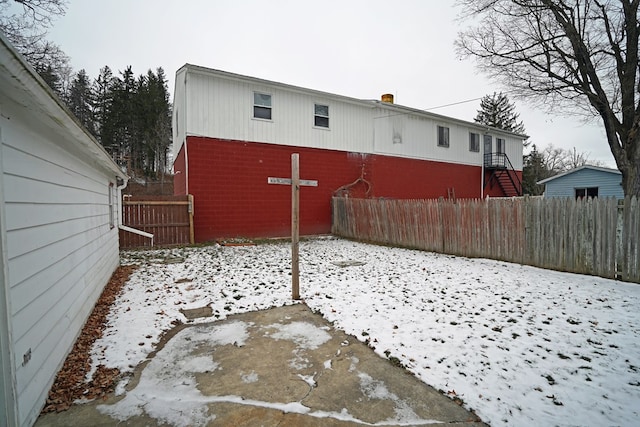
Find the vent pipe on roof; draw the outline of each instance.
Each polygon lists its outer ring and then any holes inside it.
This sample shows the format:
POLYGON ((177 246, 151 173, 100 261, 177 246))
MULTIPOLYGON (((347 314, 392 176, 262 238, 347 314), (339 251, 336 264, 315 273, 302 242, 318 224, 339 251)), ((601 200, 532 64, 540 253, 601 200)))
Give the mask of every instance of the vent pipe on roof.
POLYGON ((386 93, 388 94, 383 94, 381 97, 381 101, 384 102, 392 104, 394 103, 394 95, 392 94, 386 93))

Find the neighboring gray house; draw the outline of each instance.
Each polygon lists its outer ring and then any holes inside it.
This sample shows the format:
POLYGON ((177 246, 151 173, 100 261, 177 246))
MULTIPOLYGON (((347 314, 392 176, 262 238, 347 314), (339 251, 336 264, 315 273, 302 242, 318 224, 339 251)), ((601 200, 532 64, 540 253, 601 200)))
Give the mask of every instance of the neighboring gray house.
POLYGON ((0 386, 0 426, 31 426, 38 417, 57 372, 66 358, 101 292, 119 263, 118 246, 118 218, 120 191, 126 183, 127 177, 98 143, 73 117, 38 75, 0 34, 0 368, 2 375, 0 386))
POLYGON ((624 198, 623 188, 621 184, 622 180, 622 176, 620 170, 593 166, 585 165, 537 182, 545 185, 544 197, 550 198, 555 197, 615 197, 619 199, 624 198))

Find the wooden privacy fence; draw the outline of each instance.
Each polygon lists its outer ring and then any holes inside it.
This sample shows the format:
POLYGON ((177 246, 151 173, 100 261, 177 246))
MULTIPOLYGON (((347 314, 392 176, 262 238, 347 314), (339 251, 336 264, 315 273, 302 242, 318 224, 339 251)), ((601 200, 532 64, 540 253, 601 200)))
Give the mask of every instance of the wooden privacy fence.
MULTIPOLYGON (((153 245, 174 245, 194 243, 193 224, 193 196, 124 196, 122 204, 122 224, 134 229, 153 234, 153 245)), ((119 234, 121 248, 146 247, 151 246, 151 240, 144 236, 120 229, 119 234)))
POLYGON ((619 201, 614 199, 526 198, 471 200, 408 200, 358 199, 337 197, 332 199, 333 218, 331 231, 337 235, 355 239, 471 257, 481 257, 525 264, 551 269, 640 282, 640 215, 637 198, 629 198, 619 201))

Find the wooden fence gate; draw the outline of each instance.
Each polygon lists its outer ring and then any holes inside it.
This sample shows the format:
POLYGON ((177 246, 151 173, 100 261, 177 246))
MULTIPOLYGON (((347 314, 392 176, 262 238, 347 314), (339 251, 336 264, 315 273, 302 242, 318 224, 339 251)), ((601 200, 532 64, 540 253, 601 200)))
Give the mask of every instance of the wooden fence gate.
MULTIPOLYGON (((153 234, 153 245, 185 245, 194 243, 193 218, 193 196, 124 196, 122 203, 122 225, 148 233, 153 234)), ((151 239, 141 235, 120 229, 119 234, 120 248, 148 247, 152 244, 151 239)))

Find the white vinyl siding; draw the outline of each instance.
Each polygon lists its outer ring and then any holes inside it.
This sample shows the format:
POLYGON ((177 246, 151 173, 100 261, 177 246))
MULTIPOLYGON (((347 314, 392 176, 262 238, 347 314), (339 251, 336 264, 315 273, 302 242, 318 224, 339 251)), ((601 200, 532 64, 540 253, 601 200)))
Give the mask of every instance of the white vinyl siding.
MULTIPOLYGON (((373 139, 371 120, 374 108, 365 108, 355 104, 318 99, 317 95, 263 85, 249 81, 229 80, 194 72, 188 74, 188 83, 186 97, 186 134, 233 140, 270 143, 285 145, 332 149, 359 152, 371 152, 373 139), (315 103, 326 105, 331 104, 331 132, 318 132, 310 123, 310 115, 315 103), (253 92, 271 94, 273 113, 271 121, 253 119, 253 92)), ((174 145, 174 153, 178 152, 180 143, 174 145)))
POLYGON ((15 356, 16 391, 20 424, 31 425, 36 419, 57 371, 74 342, 94 304, 118 263, 118 230, 110 226, 110 201, 109 184, 116 178, 62 148, 68 142, 54 143, 59 137, 53 133, 41 132, 31 124, 32 120, 13 113, 10 125, 3 127, 2 162, 7 261, 10 281, 9 288, 12 344, 15 356))
MULTIPOLYGON (((478 166, 482 165, 482 146, 479 152, 469 151, 469 131, 483 135, 487 130, 486 126, 414 110, 408 112, 406 107, 360 100, 320 92, 194 66, 185 66, 177 72, 174 108, 174 124, 185 130, 174 131, 174 159, 187 135, 202 136, 213 138, 337 150, 368 154, 379 154, 478 166), (253 119, 253 97, 256 92, 272 95, 273 121, 253 119), (317 105, 329 107, 331 132, 319 132, 315 122, 317 105), (447 150, 437 145, 438 126, 448 128, 449 144, 447 150)), ((522 170, 522 138, 492 129, 493 136, 503 138, 505 142, 505 151, 516 170, 522 170)))

